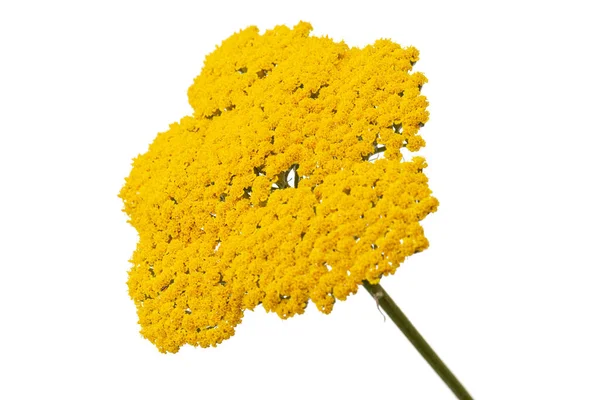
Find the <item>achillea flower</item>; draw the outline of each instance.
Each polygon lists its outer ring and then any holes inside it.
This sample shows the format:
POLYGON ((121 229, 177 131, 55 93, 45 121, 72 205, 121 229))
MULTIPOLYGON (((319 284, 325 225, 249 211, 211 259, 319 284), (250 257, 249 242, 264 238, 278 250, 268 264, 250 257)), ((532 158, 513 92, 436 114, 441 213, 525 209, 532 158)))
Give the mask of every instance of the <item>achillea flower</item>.
POLYGON ((311 24, 299 23, 293 30, 280 25, 260 36, 256 27, 246 28, 227 39, 211 54, 187 94, 195 113, 171 125, 169 130, 158 135, 146 153, 134 159, 132 171, 120 193, 129 221, 139 232, 139 242, 134 253, 128 283, 129 293, 137 306, 141 333, 163 352, 177 352, 182 345, 215 346, 233 335, 245 312, 259 305, 285 319, 304 312, 310 299, 323 313, 330 313, 335 302, 355 293, 364 280, 376 285, 381 277, 394 273, 405 258, 429 247, 420 222, 439 205, 432 195, 422 170, 427 166, 422 156, 404 160, 400 150, 418 151, 425 143, 418 131, 428 120, 427 99, 419 92, 426 79, 421 73, 410 72, 419 55, 414 47, 403 48, 389 40, 379 40, 363 49, 353 48, 325 37, 310 37, 311 24), (385 158, 372 160, 376 153, 384 153, 385 158))

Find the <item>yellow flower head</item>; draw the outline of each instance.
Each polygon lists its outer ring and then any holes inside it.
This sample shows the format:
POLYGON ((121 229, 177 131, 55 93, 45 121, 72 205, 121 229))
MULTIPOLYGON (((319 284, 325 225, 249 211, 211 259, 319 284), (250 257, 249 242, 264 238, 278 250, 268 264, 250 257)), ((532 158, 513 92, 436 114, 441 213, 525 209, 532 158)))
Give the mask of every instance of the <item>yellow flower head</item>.
POLYGON ((419 54, 414 47, 403 48, 388 40, 379 40, 363 49, 353 48, 325 37, 310 37, 311 24, 299 23, 293 30, 280 25, 260 36, 256 27, 247 28, 226 39, 210 56, 187 93, 194 112, 158 135, 146 153, 134 159, 132 171, 120 193, 129 221, 139 232, 139 242, 131 260, 128 287, 138 311, 141 333, 163 352, 176 352, 184 344, 214 346, 232 336, 245 311, 260 305, 284 318, 303 313, 310 299, 324 314, 330 312, 336 299, 342 300, 356 292, 363 279, 376 284, 382 276, 392 274, 406 257, 429 247, 419 222, 438 207, 422 171, 427 165, 422 157, 404 160, 400 148, 417 151, 426 144, 417 132, 428 119, 427 99, 419 92, 426 79, 421 73, 409 73, 419 54), (382 152, 386 158, 373 159, 382 152))

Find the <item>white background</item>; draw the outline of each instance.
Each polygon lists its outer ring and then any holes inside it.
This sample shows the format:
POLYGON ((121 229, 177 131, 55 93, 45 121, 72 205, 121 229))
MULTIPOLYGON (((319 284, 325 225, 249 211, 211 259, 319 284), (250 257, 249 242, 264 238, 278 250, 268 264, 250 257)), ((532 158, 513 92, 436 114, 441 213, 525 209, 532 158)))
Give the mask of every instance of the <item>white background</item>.
POLYGON ((354 46, 364 46, 382 37, 419 48, 422 58, 414 67, 430 79, 423 91, 430 101, 431 119, 421 131, 426 140, 427 176, 441 207, 424 222, 431 249, 407 260, 396 274, 381 283, 476 399, 600 399, 600 329, 599 182, 599 23, 591 2, 564 1, 474 2, 374 1, 254 1, 170 2, 49 2, 1 1, 0 12, 0 399, 164 399, 245 398, 255 399, 453 399, 453 395, 390 321, 385 322, 366 291, 336 304, 332 315, 322 315, 310 304, 307 314, 284 321, 260 308, 246 314, 234 337, 214 349, 184 347, 177 355, 163 355, 139 335, 134 304, 127 296, 126 279, 137 237, 122 211, 118 194, 134 156, 145 151, 155 135, 191 111, 185 94, 207 55, 223 40, 247 25, 257 25, 263 31, 281 23, 292 26, 301 20, 312 22, 315 35, 326 35, 354 46))

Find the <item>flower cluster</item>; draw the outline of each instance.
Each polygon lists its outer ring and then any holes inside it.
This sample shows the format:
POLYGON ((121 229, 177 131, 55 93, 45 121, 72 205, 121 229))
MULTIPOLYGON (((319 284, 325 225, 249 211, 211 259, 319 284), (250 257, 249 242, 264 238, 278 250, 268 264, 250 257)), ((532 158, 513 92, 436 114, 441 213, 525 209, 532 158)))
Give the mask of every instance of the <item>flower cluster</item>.
POLYGON ((176 352, 183 345, 214 346, 233 335, 245 312, 260 305, 284 319, 304 312, 310 299, 323 313, 330 313, 336 299, 343 300, 356 292, 363 279, 376 284, 382 276, 393 274, 406 257, 429 247, 419 222, 438 207, 422 171, 426 166, 424 158, 403 159, 401 149, 416 151, 426 144, 417 131, 428 121, 427 100, 419 91, 427 79, 420 73, 410 72, 419 55, 414 47, 403 48, 389 40, 379 40, 363 49, 353 48, 325 37, 310 37, 311 24, 301 22, 292 29, 280 25, 260 36, 257 27, 246 28, 224 41, 205 61, 205 65, 187 93, 195 113, 171 125, 169 130, 158 135, 146 153, 134 158, 133 167, 120 194, 131 223, 139 232, 139 241, 132 258, 128 282, 129 292, 137 307, 142 335, 155 344, 161 352, 176 352))

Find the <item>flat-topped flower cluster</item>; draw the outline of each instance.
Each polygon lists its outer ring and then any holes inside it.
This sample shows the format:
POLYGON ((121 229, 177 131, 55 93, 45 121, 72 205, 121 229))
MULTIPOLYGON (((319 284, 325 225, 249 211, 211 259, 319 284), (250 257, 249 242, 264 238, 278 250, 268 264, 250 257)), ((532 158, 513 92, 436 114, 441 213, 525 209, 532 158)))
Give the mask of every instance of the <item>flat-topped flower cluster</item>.
POLYGON ((194 112, 158 135, 145 154, 138 156, 120 194, 131 223, 139 232, 139 242, 133 256, 127 287, 137 307, 141 333, 163 352, 176 352, 183 345, 214 346, 233 335, 245 312, 260 305, 284 319, 304 312, 310 299, 323 313, 330 313, 336 299, 343 300, 357 291, 363 279, 376 284, 382 276, 393 274, 405 258, 429 247, 419 222, 439 206, 428 187, 423 157, 403 158, 400 150, 418 151, 425 143, 418 131, 428 120, 427 99, 419 92, 426 79, 421 73, 410 72, 419 55, 415 47, 404 48, 388 40, 379 40, 363 49, 353 48, 325 37, 310 37, 311 25, 303 22, 292 29, 280 25, 261 35, 256 27, 247 28, 226 39, 205 61, 205 65, 187 93, 194 112), (373 160, 381 152, 386 157, 373 160))

